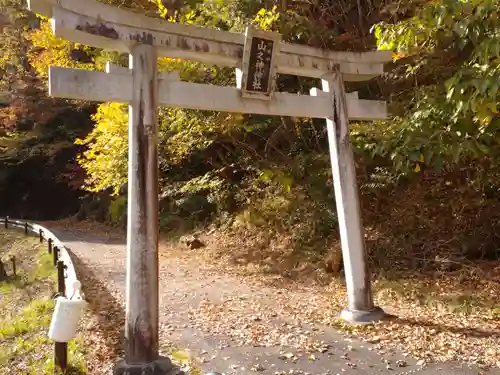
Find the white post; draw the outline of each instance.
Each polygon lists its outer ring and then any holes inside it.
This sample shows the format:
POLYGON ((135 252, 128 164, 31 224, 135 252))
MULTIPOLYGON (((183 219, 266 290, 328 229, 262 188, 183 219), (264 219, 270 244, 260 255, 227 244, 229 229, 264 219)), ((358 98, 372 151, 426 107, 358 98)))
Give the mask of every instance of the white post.
POLYGON ((341 241, 345 275, 348 297, 348 306, 341 314, 341 318, 347 321, 355 323, 368 323, 378 320, 384 316, 384 312, 379 308, 374 306, 371 288, 370 274, 367 265, 364 242, 364 233, 362 224, 354 160, 350 140, 346 96, 342 76, 339 69, 323 78, 322 83, 323 92, 329 92, 333 102, 333 117, 326 120, 334 186, 341 241))
POLYGON ((139 43, 132 50, 130 57, 130 65, 132 69, 133 85, 132 100, 129 107, 129 136, 128 195, 127 262, 126 312, 125 335, 126 358, 115 367, 114 375, 167 374, 172 368, 171 362, 166 358, 159 359, 158 346, 158 330, 159 326, 158 309, 158 157, 158 134, 156 118, 157 98, 157 57, 154 47, 139 43))

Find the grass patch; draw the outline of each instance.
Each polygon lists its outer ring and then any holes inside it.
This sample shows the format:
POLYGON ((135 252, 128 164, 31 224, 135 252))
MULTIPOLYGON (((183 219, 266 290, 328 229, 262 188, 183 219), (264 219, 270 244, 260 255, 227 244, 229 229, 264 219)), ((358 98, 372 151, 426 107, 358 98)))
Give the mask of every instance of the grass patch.
MULTIPOLYGON (((54 374, 53 351, 53 342, 48 337, 48 330, 54 308, 54 302, 51 297, 56 290, 57 271, 53 265, 51 256, 46 252, 46 244, 41 244, 35 237, 27 237, 17 232, 0 229, 0 256, 6 265, 8 279, 0 282, 0 308, 2 312, 0 319, 0 375, 15 374, 23 375, 40 374, 54 374), (17 272, 13 274, 12 264, 8 260, 15 255, 17 272)), ((84 358, 85 351, 79 338, 68 343, 68 357, 70 364, 67 374, 87 374, 84 358)))

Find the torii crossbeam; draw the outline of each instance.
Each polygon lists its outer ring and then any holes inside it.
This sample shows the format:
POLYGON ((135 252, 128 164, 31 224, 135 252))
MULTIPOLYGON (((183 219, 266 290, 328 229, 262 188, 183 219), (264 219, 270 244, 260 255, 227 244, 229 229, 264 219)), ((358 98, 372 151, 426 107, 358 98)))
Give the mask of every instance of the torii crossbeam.
POLYGON ((249 28, 242 34, 173 23, 147 17, 91 0, 28 0, 30 10, 52 18, 53 31, 56 36, 89 46, 128 53, 130 57, 129 69, 110 65, 105 72, 99 72, 51 67, 49 76, 50 96, 65 98, 129 103, 129 145, 127 250, 126 339, 126 359, 116 366, 115 374, 170 374, 175 370, 168 359, 160 359, 158 351, 158 175, 156 110, 158 105, 204 110, 286 116, 320 118, 326 119, 348 295, 348 306, 340 316, 350 322, 361 323, 376 321, 385 314, 373 304, 370 279, 367 267, 354 162, 349 137, 348 120, 381 120, 387 117, 386 102, 359 99, 356 93, 345 94, 344 81, 363 81, 382 74, 384 63, 391 61, 391 53, 381 51, 361 53, 328 51, 282 42, 279 34, 267 33, 249 28), (237 88, 182 82, 177 73, 157 73, 158 56, 192 60, 236 69, 237 88), (288 74, 322 79, 322 90, 312 89, 309 96, 274 91, 276 74, 288 74))

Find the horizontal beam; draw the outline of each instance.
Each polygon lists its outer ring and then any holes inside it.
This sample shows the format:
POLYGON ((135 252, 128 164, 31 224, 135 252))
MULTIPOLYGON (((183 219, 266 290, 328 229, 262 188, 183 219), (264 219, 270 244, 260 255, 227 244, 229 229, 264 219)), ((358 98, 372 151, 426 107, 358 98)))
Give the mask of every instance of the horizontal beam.
MULTIPOLYGON (((192 37, 225 43, 243 45, 245 40, 244 34, 197 26, 169 22, 162 19, 154 18, 92 0, 81 0, 77 2, 73 0, 28 0, 28 6, 36 12, 51 18, 53 17, 53 7, 58 6, 72 12, 108 22, 130 26, 143 29, 164 32, 188 37, 192 37)), ((280 48, 282 52, 329 59, 331 60, 358 63, 386 63, 392 61, 392 53, 387 51, 353 52, 324 50, 307 46, 283 42, 280 48)))
MULTIPOLYGON (((124 67, 114 64, 107 62, 105 68, 105 73, 120 74, 125 75, 132 76, 132 69, 124 67)), ((158 72, 158 79, 173 81, 179 81, 180 79, 180 74, 177 70, 173 72, 158 72)))
MULTIPOLYGON (((178 82, 160 80, 158 86, 158 104, 164 106, 200 110, 209 110, 225 112, 244 113, 301 117, 313 117, 324 118, 330 116, 332 111, 331 101, 327 98, 316 98, 306 95, 301 95, 282 93, 275 93, 275 97, 271 102, 256 100, 246 100, 241 98, 240 90, 234 88, 177 81, 178 82)), ((76 69, 51 67, 49 71, 49 95, 54 97, 96 101, 102 102, 109 101, 128 103, 132 98, 132 78, 122 74, 114 74, 76 69)))
MULTIPOLYGON (((209 64, 232 67, 240 67, 244 41, 244 35, 242 34, 173 23, 149 17, 90 0, 30 0, 29 5, 32 10, 53 18, 53 26, 56 36, 83 44, 105 49, 128 53, 132 45, 138 42, 148 43, 158 47, 160 56, 194 60, 209 64)), ((339 65, 345 81, 360 81, 370 79, 383 73, 383 64, 391 60, 392 55, 390 51, 376 51, 360 53, 352 52, 336 52, 282 42, 280 46, 280 56, 278 62, 278 73, 319 78, 339 65)))
MULTIPOLYGON (((349 120, 383 120, 387 119, 387 105, 385 101, 377 101, 373 100, 359 99, 358 92, 346 93, 347 108, 349 120), (355 118, 351 116, 351 113, 356 114, 355 118)), ((317 88, 312 88, 309 94, 313 97, 318 97, 329 98, 331 94, 323 91, 317 88)))
MULTIPOLYGON (((242 99, 240 90, 236 88, 161 79, 158 84, 158 104, 164 106, 200 110, 209 110, 227 112, 299 117, 324 118, 332 116, 333 112, 332 102, 329 96, 321 95, 317 97, 286 93, 274 93, 272 101, 264 101, 253 99, 242 99)), ((49 71, 49 95, 54 97, 103 102, 110 101, 128 103, 132 97, 132 77, 119 73, 110 73, 55 67, 51 67, 49 71)), ((385 102, 359 101, 354 95, 347 95, 349 117, 353 120, 368 120, 385 118, 385 102)))
POLYGON ((60 8, 55 7, 53 11, 52 27, 55 36, 78 43, 108 50, 129 53, 133 45, 140 43, 150 44, 157 47, 158 56, 198 61, 212 65, 229 66, 236 66, 241 59, 243 52, 243 45, 234 45, 221 42, 216 42, 157 31, 153 31, 143 28, 123 25, 118 23, 106 22, 60 8))

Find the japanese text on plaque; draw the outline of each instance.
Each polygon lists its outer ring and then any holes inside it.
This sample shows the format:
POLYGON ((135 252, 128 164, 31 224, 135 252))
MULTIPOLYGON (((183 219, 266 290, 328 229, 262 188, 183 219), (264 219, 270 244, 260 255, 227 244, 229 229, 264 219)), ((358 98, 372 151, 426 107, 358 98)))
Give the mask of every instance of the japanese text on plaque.
POLYGON ((248 74, 246 82, 246 90, 255 92, 266 93, 270 92, 270 76, 272 64, 272 56, 274 41, 255 37, 252 38, 249 61, 248 74))

